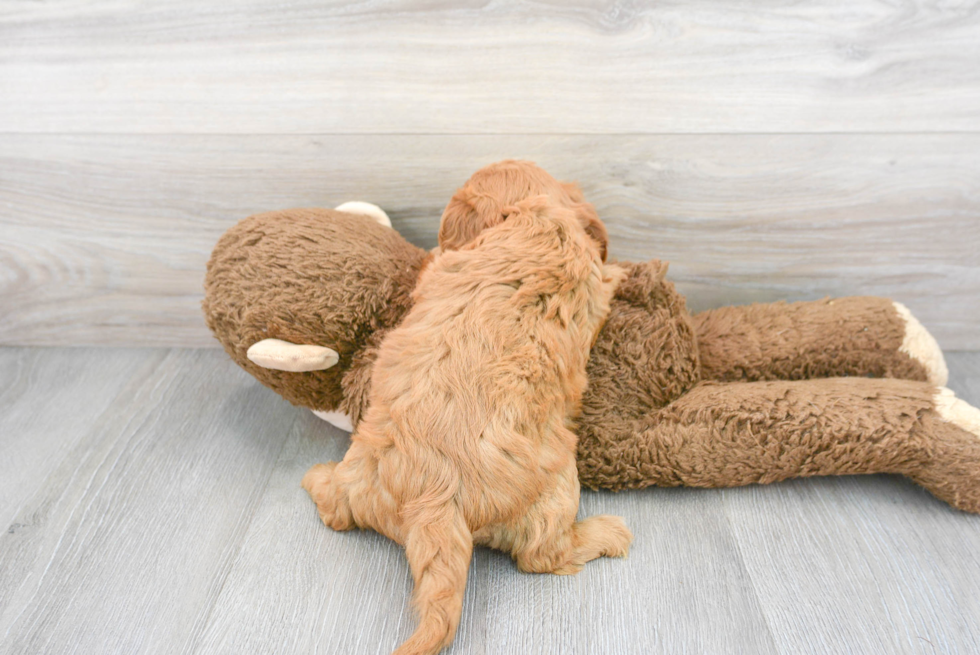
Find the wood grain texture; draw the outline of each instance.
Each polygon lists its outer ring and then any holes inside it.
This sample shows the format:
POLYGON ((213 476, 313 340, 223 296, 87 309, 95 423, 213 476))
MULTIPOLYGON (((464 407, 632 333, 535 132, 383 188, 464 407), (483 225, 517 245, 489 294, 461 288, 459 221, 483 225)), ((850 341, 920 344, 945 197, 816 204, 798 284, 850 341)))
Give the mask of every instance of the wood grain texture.
MULTIPOLYGON (((259 386, 218 352, 202 350, 144 354, 143 369, 133 376, 98 363, 92 368, 108 378, 126 381, 107 409, 95 416, 61 414, 55 434, 84 428, 83 437, 64 446, 66 451, 56 467, 35 471, 42 478, 34 493, 18 507, 12 523, 0 535, 0 653, 172 653, 207 620, 207 610, 218 592, 284 441, 278 431, 288 431, 291 409, 259 386)), ((45 391, 34 386, 17 403, 25 409, 44 407, 45 391)), ((53 364, 73 357, 61 351, 45 351, 37 356, 53 364)), ((0 478, 19 471, 17 462, 5 462, 13 470, 0 472, 0 478)), ((82 376, 71 383, 78 388, 88 383, 82 376)))
POLYGON ((886 295, 906 303, 947 349, 980 349, 980 135, 801 135, 568 136, 74 136, 0 135, 0 344, 216 345, 203 323, 199 307, 205 264, 216 239, 239 219, 253 213, 291 206, 333 206, 349 199, 370 200, 387 209, 399 231, 419 246, 434 246, 439 216, 451 193, 478 167, 507 156, 534 159, 561 178, 578 180, 610 228, 612 255, 628 260, 670 259, 671 275, 696 310, 729 304, 848 295, 886 295))
MULTIPOLYGON (((980 550, 980 519, 952 509, 909 481, 895 475, 797 480, 781 484, 723 491, 724 503, 740 550, 780 653, 868 652, 953 654, 980 651, 980 627, 972 617, 980 616, 980 600, 975 592, 980 579, 976 553, 980 550)), ((956 353, 949 357, 951 387, 963 400, 980 407, 980 353, 956 353)))
MULTIPOLYGON (((0 349, 0 408, 21 417, 75 391, 94 407, 90 412, 45 414, 51 435, 80 435, 53 466, 0 456, 0 480, 31 466, 40 482, 11 514, 8 495, 0 496, 0 514, 11 517, 0 535, 0 653, 290 653, 388 653, 416 625, 408 604, 412 581, 400 547, 372 532, 335 533, 322 525, 298 480, 313 462, 343 457, 348 436, 262 389, 217 351, 0 349), (80 375, 54 380, 57 370, 80 375)), ((446 654, 560 653, 614 655, 735 652, 740 653, 916 652, 957 654, 978 651, 980 517, 956 512, 900 477, 870 476, 803 480, 731 490, 657 489, 617 494, 584 492, 580 515, 607 512, 622 515, 637 535, 629 559, 592 561, 577 577, 520 574, 507 556, 482 548, 474 553, 458 637, 446 654)), ((951 387, 965 400, 980 405, 980 353, 951 353, 951 387)), ((5 428, 0 433, 0 455, 18 438, 5 428)))
POLYGON ((874 478, 830 478, 807 481, 793 481, 768 488, 747 488, 723 492, 724 501, 745 563, 779 653, 865 652, 886 653, 965 653, 980 650, 980 629, 972 618, 978 616, 976 551, 980 546, 980 523, 975 516, 956 512, 903 479, 881 476, 874 478))
POLYGON ((977 131, 980 125, 980 12, 976 1, 891 3, 877 0, 842 0, 813 4, 779 0, 765 3, 689 1, 646 3, 593 0, 525 4, 404 0, 207 4, 184 0, 166 3, 75 2, 25 3, 8 0, 0 5, 0 127, 11 132, 190 133, 593 133, 977 131))
POLYGON ((106 412, 133 377, 146 378, 164 357, 162 351, 128 350, 101 351, 89 349, 65 350, 58 357, 36 350, 0 348, 0 436, 0 526, 10 526, 26 501, 33 495, 91 428, 91 424, 106 412))
MULTIPOLYGON (((637 545, 628 559, 591 562, 579 576, 521 575, 507 555, 478 548, 471 566, 457 641, 446 653, 512 654, 590 653, 776 652, 718 499, 667 492, 630 494, 584 493, 581 515, 612 513, 624 516, 635 531, 637 545), (731 623, 721 632, 716 625, 722 617, 731 623)), ((319 524, 314 506, 297 482, 314 462, 342 459, 349 440, 311 416, 297 421, 215 608, 196 653, 262 652, 269 653, 387 653, 413 632, 416 623, 410 607, 411 575, 401 547, 372 532, 336 533, 319 524), (256 613, 258 596, 276 610, 256 613)))
MULTIPOLYGON (((619 494, 584 492, 580 515, 609 512, 625 516, 637 536, 629 560, 591 562, 580 575, 568 578, 519 574, 506 556, 478 548, 471 566, 459 633, 448 653, 598 653, 621 654, 680 653, 973 652, 980 634, 973 620, 978 606, 973 590, 980 581, 975 554, 980 544, 980 523, 976 517, 956 512, 905 480, 884 476, 820 479, 733 490, 657 489, 619 494)), ((295 484, 311 462, 341 458, 347 442, 308 419, 299 422, 277 465, 266 495, 196 653, 251 652, 289 653, 386 652, 412 632, 413 618, 403 603, 410 595, 410 576, 401 551, 373 533, 337 533, 319 528, 313 507, 295 484), (255 597, 274 598, 278 612, 245 622, 241 619, 262 602, 255 597), (303 565, 290 558, 299 551, 312 560, 303 565)), ((980 404, 980 353, 952 355, 952 386, 966 400, 980 404)))

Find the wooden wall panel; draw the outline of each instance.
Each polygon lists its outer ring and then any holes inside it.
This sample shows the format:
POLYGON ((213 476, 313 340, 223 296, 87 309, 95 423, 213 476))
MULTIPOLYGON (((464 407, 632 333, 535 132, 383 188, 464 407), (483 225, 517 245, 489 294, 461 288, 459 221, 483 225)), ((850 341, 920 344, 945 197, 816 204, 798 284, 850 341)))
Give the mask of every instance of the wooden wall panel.
POLYGON ((452 190, 477 167, 503 157, 532 157, 562 177, 578 178, 611 226, 614 253, 627 258, 666 257, 695 308, 750 301, 864 293, 891 295, 910 305, 948 347, 978 347, 980 72, 980 1, 894 3, 877 0, 837 0, 819 3, 681 0, 653 3, 587 0, 504 3, 392 0, 271 3, 58 1, 31 3, 0 1, 0 343, 195 345, 211 344, 197 311, 203 266, 214 240, 236 219, 257 211, 361 197, 384 205, 410 240, 432 246, 437 216, 452 190))
POLYGON ((877 0, 834 0, 819 3, 680 0, 652 3, 586 0, 523 3, 396 0, 203 3, 193 0, 160 3, 115 1, 26 3, 0 2, 0 130, 17 132, 262 133, 701 133, 978 131, 980 122, 980 13, 977 2, 888 2, 877 0))
POLYGON ((610 227, 612 255, 626 259, 670 259, 672 275, 695 309, 747 302, 862 294, 886 295, 906 303, 947 348, 980 349, 980 134, 961 135, 675 135, 589 136, 317 135, 0 135, 0 344, 214 345, 200 315, 201 284, 209 251, 223 231, 248 214, 291 206, 333 206, 350 198, 374 201, 389 211, 397 229, 417 245, 433 246, 440 212, 451 194, 477 167, 509 155, 534 159, 561 178, 578 180, 610 227))

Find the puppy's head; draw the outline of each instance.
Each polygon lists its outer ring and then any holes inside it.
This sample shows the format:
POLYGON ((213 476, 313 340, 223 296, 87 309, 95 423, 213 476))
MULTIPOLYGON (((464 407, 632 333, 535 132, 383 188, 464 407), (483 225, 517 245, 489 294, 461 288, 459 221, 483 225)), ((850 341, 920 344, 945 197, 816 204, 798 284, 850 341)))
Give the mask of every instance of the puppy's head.
POLYGON ((439 245, 442 250, 456 250, 469 243, 484 230, 502 223, 519 202, 538 196, 547 196, 551 202, 573 211, 589 236, 598 243, 603 262, 607 257, 608 239, 607 231, 591 204, 586 202, 578 186, 572 183, 561 183, 531 161, 504 160, 480 169, 455 193, 443 213, 439 233, 439 245))

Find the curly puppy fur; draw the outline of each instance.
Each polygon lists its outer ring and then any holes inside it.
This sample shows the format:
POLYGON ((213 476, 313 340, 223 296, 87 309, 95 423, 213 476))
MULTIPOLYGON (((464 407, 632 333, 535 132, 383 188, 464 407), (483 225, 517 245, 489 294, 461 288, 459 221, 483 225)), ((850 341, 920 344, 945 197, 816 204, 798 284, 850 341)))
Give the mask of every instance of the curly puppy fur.
POLYGON ((575 434, 569 429, 586 385, 586 364, 591 346, 609 311, 609 302, 624 272, 603 262, 605 230, 596 218, 558 206, 546 195, 501 208, 500 221, 453 244, 459 250, 444 250, 422 271, 409 314, 381 343, 371 382, 369 408, 354 433, 344 462, 313 466, 303 480, 325 524, 337 530, 369 527, 404 545, 415 582, 415 605, 421 618, 417 631, 396 652, 402 655, 437 652, 452 641, 460 617, 464 586, 474 543, 510 552, 523 572, 574 573, 596 556, 624 556, 633 537, 620 518, 602 515, 575 522, 579 501, 575 434))
POLYGON ((504 221, 506 207, 538 195, 546 195, 551 202, 574 212, 592 238, 601 245, 601 257, 604 262, 607 256, 608 235, 593 206, 585 200, 577 184, 559 182, 544 170, 531 163, 517 160, 504 160, 480 169, 454 194, 443 213, 438 237, 440 247, 444 250, 458 249, 471 241, 484 230, 504 221))

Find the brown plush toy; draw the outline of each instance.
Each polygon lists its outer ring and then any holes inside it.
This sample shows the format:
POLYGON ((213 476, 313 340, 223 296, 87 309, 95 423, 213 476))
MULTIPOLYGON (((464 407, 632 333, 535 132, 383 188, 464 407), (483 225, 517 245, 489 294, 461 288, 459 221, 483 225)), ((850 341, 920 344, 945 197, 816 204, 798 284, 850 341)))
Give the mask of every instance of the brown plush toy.
MULTIPOLYGON (((612 311, 591 352, 588 387, 578 422, 579 479, 585 486, 617 490, 650 486, 728 487, 815 475, 902 473, 958 509, 980 513, 980 412, 945 389, 947 369, 936 342, 901 304, 872 297, 728 307, 690 316, 683 298, 665 278, 667 263, 656 261, 620 264, 629 270, 614 299, 612 311)), ((208 266, 204 307, 207 323, 235 362, 292 403, 311 408, 334 423, 356 425, 367 402, 372 362, 387 331, 398 324, 411 304, 410 294, 428 254, 399 237, 379 209, 362 202, 346 210, 296 209, 251 216, 230 229, 218 242, 208 266)), ((503 208, 531 195, 546 194, 579 212, 594 212, 575 185, 561 183, 529 162, 503 161, 480 170, 454 196, 443 214, 439 247, 460 248, 484 228, 504 219, 503 208)))

